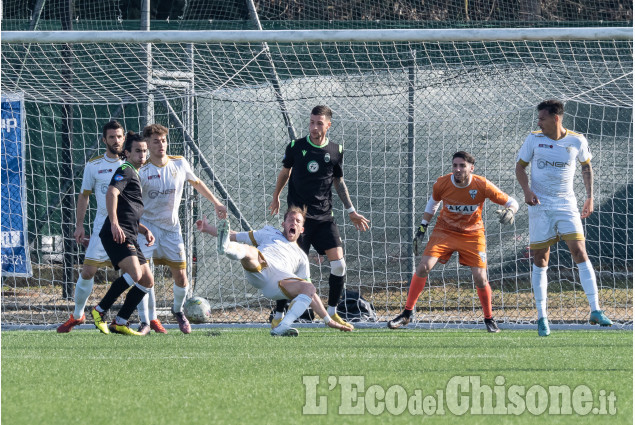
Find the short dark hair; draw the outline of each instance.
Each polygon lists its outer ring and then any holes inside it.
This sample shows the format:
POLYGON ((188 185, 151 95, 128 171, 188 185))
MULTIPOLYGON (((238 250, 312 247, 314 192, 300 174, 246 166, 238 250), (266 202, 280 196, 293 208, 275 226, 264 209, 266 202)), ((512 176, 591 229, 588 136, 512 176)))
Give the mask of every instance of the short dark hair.
POLYGON ((561 101, 554 99, 550 99, 542 102, 538 104, 537 109, 539 111, 543 110, 547 110, 550 115, 564 115, 564 105, 561 101))
POLYGON ((143 137, 145 138, 149 138, 154 134, 168 134, 168 129, 162 125, 158 124, 154 123, 156 124, 151 124, 143 128, 143 137))
POLYGON ((145 139, 139 134, 132 131, 130 131, 126 134, 124 144, 124 148, 121 154, 122 157, 125 157, 125 151, 131 152, 131 148, 133 143, 137 141, 144 141, 145 139))
POLYGON ((323 115, 327 117, 330 121, 332 118, 332 111, 328 106, 322 105, 318 105, 313 108, 310 115, 314 115, 318 116, 323 115))
POLYGON ((111 120, 103 126, 102 131, 102 135, 104 139, 106 138, 108 129, 109 130, 114 130, 121 129, 123 133, 124 128, 119 122, 115 120, 111 120))
POLYGON ((307 207, 303 207, 303 208, 296 206, 291 206, 290 205, 284 215, 283 220, 286 220, 287 216, 292 213, 296 213, 301 215, 304 222, 306 219, 307 207))
POLYGON ((461 158, 465 160, 467 162, 473 165, 475 164, 475 157, 469 153, 464 151, 459 151, 455 153, 454 154, 452 158, 453 160, 456 158, 461 158))

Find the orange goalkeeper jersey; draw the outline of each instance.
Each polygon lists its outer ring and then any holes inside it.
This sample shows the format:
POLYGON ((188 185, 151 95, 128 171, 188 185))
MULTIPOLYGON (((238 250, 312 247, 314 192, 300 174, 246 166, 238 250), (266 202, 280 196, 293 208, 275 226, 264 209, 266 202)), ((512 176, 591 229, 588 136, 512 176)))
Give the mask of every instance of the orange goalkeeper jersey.
POLYGON ((476 235, 484 234, 484 226, 482 218, 482 210, 485 199, 489 199, 493 202, 503 206, 509 199, 508 195, 503 192, 495 185, 482 176, 472 175, 472 179, 469 185, 463 188, 459 188, 453 183, 452 173, 441 177, 434 183, 432 196, 435 201, 443 201, 443 207, 435 225, 435 229, 452 231, 463 234, 476 235))

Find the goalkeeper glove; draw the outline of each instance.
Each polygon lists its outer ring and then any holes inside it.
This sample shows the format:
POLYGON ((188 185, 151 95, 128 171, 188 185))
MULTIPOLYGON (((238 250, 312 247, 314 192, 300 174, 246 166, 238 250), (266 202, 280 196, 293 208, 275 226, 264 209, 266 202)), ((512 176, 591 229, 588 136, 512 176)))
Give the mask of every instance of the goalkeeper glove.
POLYGON ((416 256, 419 256, 419 251, 420 247, 423 248, 424 237, 427 230, 428 224, 420 224, 417 229, 417 230, 413 239, 413 249, 416 256))
POLYGON ((514 214, 511 208, 504 208, 506 209, 497 210, 496 212, 499 216, 499 222, 506 225, 508 224, 510 225, 514 223, 514 214))

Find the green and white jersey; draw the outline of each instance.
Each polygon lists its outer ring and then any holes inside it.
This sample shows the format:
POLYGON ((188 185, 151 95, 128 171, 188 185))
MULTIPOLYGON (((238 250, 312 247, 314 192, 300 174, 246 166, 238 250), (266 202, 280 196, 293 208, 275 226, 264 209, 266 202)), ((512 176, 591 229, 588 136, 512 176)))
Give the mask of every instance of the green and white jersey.
POLYGON ((96 214, 94 223, 102 225, 107 215, 106 204, 106 193, 110 184, 113 174, 125 161, 119 158, 112 159, 103 154, 90 159, 87 163, 84 169, 81 191, 84 195, 89 195, 94 192, 96 198, 97 206, 96 214))
POLYGON ((516 160, 525 166, 531 163, 531 189, 537 196, 540 202, 537 207, 555 210, 577 211, 577 203, 573 187, 576 162, 583 164, 589 163, 592 158, 588 145, 587 139, 581 134, 566 129, 566 135, 557 141, 550 139, 540 131, 533 132, 528 136, 520 149, 516 160))
POLYGON ((332 187, 333 179, 343 176, 342 166, 343 154, 342 146, 328 140, 321 146, 317 146, 310 141, 308 135, 306 137, 293 141, 287 145, 282 163, 285 168, 292 168, 289 184, 287 202, 289 206, 307 207, 307 218, 322 221, 332 221, 332 187))
POLYGON ((178 213, 184 187, 186 180, 196 184, 199 180, 194 174, 187 160, 181 156, 168 156, 168 163, 163 166, 157 166, 149 162, 139 169, 139 175, 143 190, 144 213, 141 219, 142 224, 148 222, 164 230, 180 229, 178 213))

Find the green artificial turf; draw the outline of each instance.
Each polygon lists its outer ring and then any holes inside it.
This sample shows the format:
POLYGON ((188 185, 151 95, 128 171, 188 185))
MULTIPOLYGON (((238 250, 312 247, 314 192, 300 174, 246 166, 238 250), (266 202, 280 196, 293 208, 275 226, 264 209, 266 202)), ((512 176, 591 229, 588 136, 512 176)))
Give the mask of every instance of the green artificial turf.
POLYGON ((564 424, 633 423, 633 334, 629 331, 552 331, 550 338, 538 338, 535 331, 505 330, 499 334, 488 334, 482 330, 410 330, 364 329, 346 334, 322 328, 301 329, 299 338, 272 338, 266 329, 230 329, 198 329, 188 336, 171 329, 168 335, 153 334, 143 337, 99 334, 96 330, 76 330, 63 336, 52 331, 2 331, 2 424, 88 424, 92 425, 159 424, 258 424, 430 423, 435 424, 459 423, 484 424, 560 423, 564 424), (570 391, 571 411, 560 411, 550 403, 549 386, 570 391), (588 403, 583 385, 592 392, 588 403), (615 396, 613 413, 608 398, 615 396))

